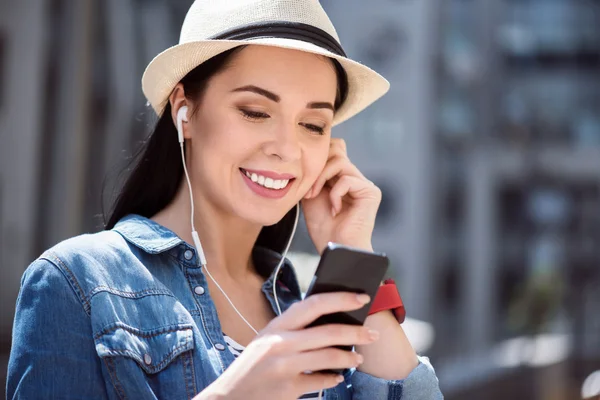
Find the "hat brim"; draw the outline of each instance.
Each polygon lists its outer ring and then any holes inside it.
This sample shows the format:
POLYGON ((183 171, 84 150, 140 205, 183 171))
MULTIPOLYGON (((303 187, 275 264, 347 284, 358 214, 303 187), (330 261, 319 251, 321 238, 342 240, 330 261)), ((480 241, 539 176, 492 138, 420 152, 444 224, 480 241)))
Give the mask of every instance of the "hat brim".
POLYGON ((304 41, 280 38, 258 38, 251 40, 212 40, 198 41, 175 45, 167 49, 155 57, 146 68, 142 78, 142 91, 157 114, 161 115, 176 84, 191 71, 199 65, 211 58, 225 51, 241 45, 256 45, 271 46, 302 51, 337 59, 346 72, 348 80, 348 92, 346 100, 334 115, 333 126, 341 123, 364 109, 386 93, 390 86, 389 82, 379 74, 368 67, 355 61, 328 51, 320 47, 304 41))

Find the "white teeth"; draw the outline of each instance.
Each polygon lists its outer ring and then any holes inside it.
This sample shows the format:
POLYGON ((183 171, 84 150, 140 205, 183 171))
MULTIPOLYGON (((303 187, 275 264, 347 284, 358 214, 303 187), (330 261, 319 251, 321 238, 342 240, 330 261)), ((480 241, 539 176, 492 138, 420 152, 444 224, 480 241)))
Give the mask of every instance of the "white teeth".
POLYGON ((285 188, 289 184, 289 179, 283 180, 276 180, 259 175, 255 173, 251 173, 244 170, 246 176, 250 178, 254 182, 260 185, 268 188, 277 190, 285 188))

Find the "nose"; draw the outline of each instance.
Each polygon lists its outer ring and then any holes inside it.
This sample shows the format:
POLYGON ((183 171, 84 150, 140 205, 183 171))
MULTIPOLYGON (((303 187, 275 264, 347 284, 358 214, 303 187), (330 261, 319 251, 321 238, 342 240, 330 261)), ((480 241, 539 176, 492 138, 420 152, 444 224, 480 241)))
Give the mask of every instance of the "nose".
POLYGON ((300 134, 294 124, 282 123, 275 128, 273 133, 269 140, 263 145, 263 150, 267 155, 279 157, 282 161, 289 162, 298 160, 301 156, 301 145, 299 136, 300 134))

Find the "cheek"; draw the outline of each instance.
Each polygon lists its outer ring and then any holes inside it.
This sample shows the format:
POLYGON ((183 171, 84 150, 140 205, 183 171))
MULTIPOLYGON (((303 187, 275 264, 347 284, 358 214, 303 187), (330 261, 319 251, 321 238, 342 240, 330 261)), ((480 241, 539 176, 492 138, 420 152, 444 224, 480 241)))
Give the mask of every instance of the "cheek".
POLYGON ((308 153, 307 157, 305 157, 305 163, 304 174, 307 187, 308 186, 312 186, 320 175, 326 165, 328 156, 328 152, 329 144, 325 148, 321 147, 315 149, 311 149, 308 153))
POLYGON ((214 169, 217 165, 222 168, 223 163, 238 163, 242 157, 246 154, 249 147, 251 147, 247 140, 248 136, 244 129, 244 126, 231 118, 215 118, 209 123, 205 124, 202 132, 196 132, 199 138, 198 143, 198 147, 199 157, 207 161, 205 167, 214 169))

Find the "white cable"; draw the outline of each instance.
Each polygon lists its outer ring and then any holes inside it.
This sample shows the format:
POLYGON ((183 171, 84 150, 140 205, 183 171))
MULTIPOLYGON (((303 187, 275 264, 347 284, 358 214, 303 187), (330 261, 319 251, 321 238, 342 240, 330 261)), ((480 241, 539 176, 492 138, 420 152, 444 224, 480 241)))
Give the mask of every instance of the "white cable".
POLYGON ((189 190, 190 195, 191 207, 191 218, 192 236, 195 246, 196 247, 201 265, 206 266, 206 260, 203 249, 200 242, 198 235, 195 229, 194 222, 194 205, 192 189, 189 176, 187 170, 185 160, 183 143, 180 141, 181 155, 182 153, 183 166, 189 190))
POLYGON ((228 301, 236 312, 249 327, 258 335, 258 332, 243 316, 238 310, 233 303, 229 297, 213 277, 207 267, 207 265, 203 250, 197 233, 195 229, 194 222, 194 205, 192 189, 191 184, 187 170, 185 161, 185 157, 183 147, 183 143, 180 143, 184 171, 188 185, 190 193, 191 209, 191 215, 192 235, 196 249, 197 249, 201 265, 204 267, 208 274, 211 279, 223 294, 228 301))
MULTIPOLYGON (((276 292, 276 284, 278 273, 284 261, 288 251, 291 245, 292 240, 295 234, 299 218, 300 210, 299 202, 296 205, 296 213, 293 227, 292 232, 283 253, 277 266, 275 272, 275 278, 273 284, 273 291, 274 297, 278 311, 279 315, 283 314, 282 313, 278 300, 276 292)), ((318 400, 321 400, 323 395, 324 389, 320 389, 318 400)))
POLYGON ((299 202, 296 205, 296 213, 293 227, 292 232, 289 238, 281 258, 276 268, 275 273, 275 278, 273 284, 273 291, 274 297, 278 311, 278 315, 281 315, 282 313, 278 300, 276 293, 276 283, 278 274, 281 267, 284 261, 291 244, 293 238, 295 234, 299 217, 300 210, 299 207, 299 202))
MULTIPOLYGON (((191 218, 192 236, 199 258, 201 264, 205 269, 211 279, 222 293, 235 311, 240 317, 250 328, 254 333, 258 335, 258 331, 247 321, 235 306, 229 297, 214 278, 208 269, 206 260, 202 246, 194 224, 194 203, 191 183, 187 169, 185 160, 184 145, 182 140, 181 126, 178 126, 178 130, 180 146, 184 171, 190 194, 191 210, 191 218)), ((299 203, 296 203, 296 213, 292 232, 289 238, 286 246, 278 264, 275 270, 273 285, 273 293, 279 316, 282 312, 278 300, 276 292, 276 284, 279 271, 284 261, 296 231, 300 212, 299 203)), ((323 388, 319 394, 318 400, 322 400, 323 388)))

